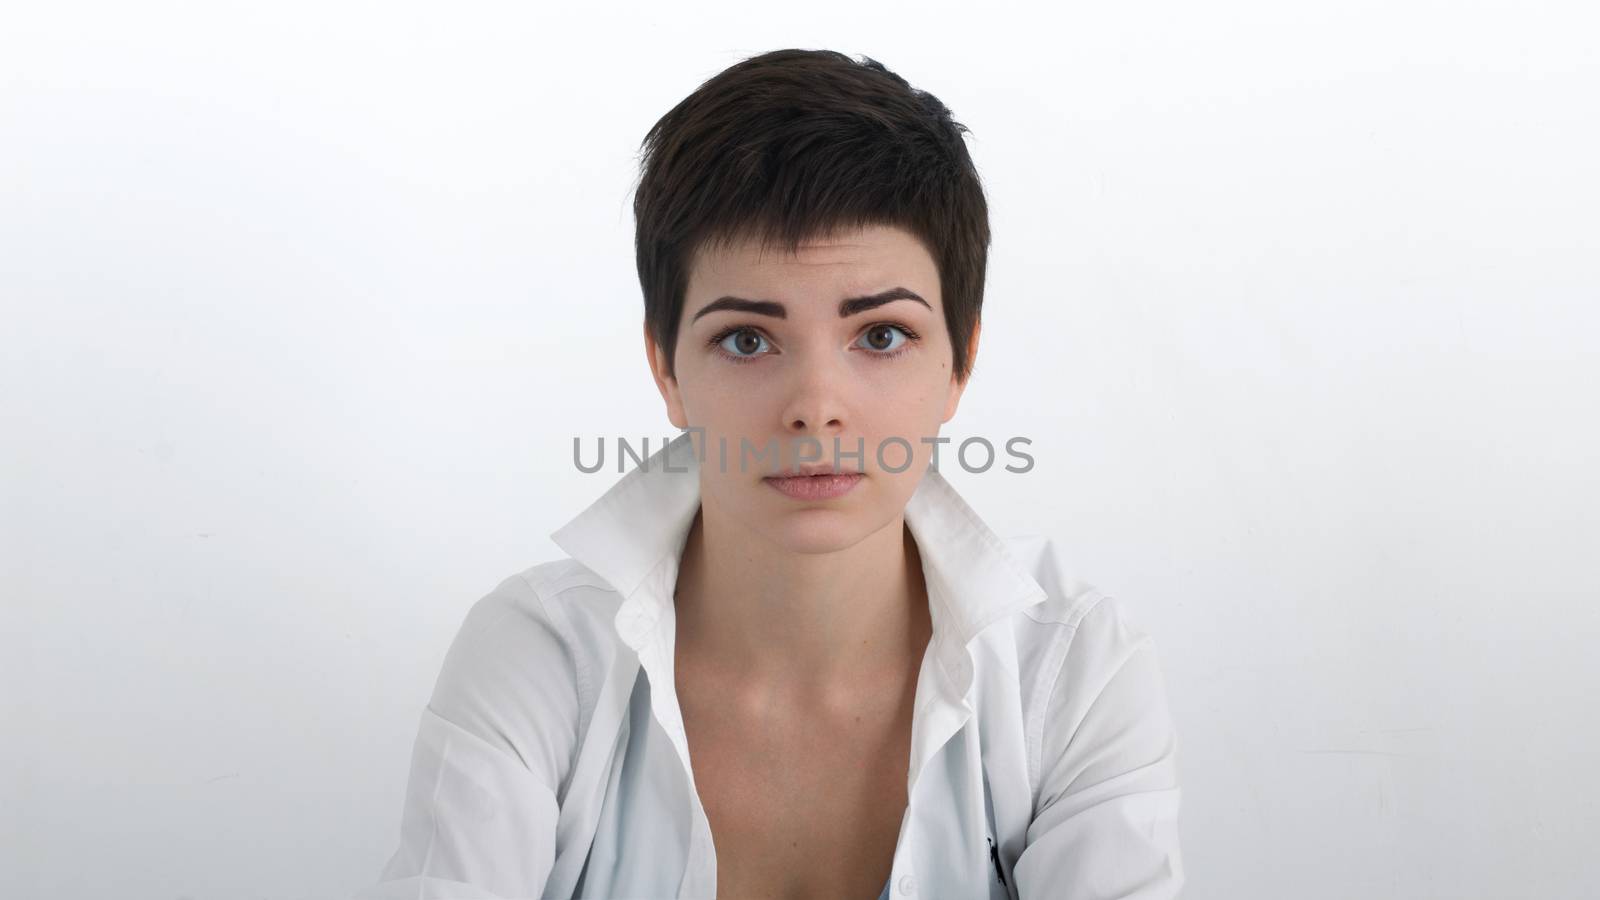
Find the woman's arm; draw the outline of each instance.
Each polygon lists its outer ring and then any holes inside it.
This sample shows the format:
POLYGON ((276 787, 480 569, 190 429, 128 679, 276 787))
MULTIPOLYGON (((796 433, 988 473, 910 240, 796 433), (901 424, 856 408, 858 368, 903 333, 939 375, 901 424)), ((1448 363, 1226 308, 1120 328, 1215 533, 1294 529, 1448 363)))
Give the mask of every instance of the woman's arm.
POLYGON ((507 579, 473 606, 448 651, 430 701, 423 710, 411 760, 398 848, 379 875, 379 882, 356 895, 356 900, 489 900, 540 897, 554 862, 558 815, 557 792, 576 739, 579 706, 570 654, 547 618, 538 595, 520 574, 507 579))
POLYGON ((1039 804, 1014 870, 1020 900, 1159 900, 1178 896, 1184 880, 1177 828, 1180 794, 1176 765, 1176 736, 1152 639, 1122 620, 1115 598, 1106 596, 1084 616, 1067 640, 1066 651, 1046 708, 1041 750, 1039 804))

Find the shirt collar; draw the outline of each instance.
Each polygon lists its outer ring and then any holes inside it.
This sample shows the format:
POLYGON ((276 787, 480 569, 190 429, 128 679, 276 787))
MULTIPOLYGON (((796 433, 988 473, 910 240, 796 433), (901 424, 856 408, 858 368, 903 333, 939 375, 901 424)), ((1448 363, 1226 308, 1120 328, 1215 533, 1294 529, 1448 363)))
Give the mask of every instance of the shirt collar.
MULTIPOLYGON (((549 536, 562 550, 600 576, 625 599, 614 620, 620 637, 637 652, 649 642, 671 601, 681 553, 700 502, 699 463, 693 432, 686 431, 627 473, 591 505, 549 536)), ((928 592, 934 645, 955 697, 963 702, 973 674, 968 643, 992 622, 1046 598, 1045 590, 1010 553, 1002 539, 992 531, 940 473, 930 465, 907 504, 903 518, 917 544, 928 592)))

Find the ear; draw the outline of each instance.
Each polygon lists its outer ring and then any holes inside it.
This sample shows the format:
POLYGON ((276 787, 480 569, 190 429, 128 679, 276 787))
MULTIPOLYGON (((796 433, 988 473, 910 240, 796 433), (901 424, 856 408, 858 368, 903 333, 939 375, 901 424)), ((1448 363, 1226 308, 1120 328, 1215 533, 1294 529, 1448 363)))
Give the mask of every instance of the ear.
POLYGON ((955 415, 961 398, 967 385, 970 381, 978 349, 981 326, 981 320, 974 323, 972 332, 969 339, 967 351, 967 374, 965 379, 960 379, 952 372, 950 384, 950 392, 944 417, 943 422, 948 423, 955 415))
POLYGON ((676 379, 667 374, 667 361, 664 351, 655 340, 646 321, 644 328, 644 334, 647 358, 654 379, 666 405, 669 421, 679 429, 687 428, 687 419, 676 379))

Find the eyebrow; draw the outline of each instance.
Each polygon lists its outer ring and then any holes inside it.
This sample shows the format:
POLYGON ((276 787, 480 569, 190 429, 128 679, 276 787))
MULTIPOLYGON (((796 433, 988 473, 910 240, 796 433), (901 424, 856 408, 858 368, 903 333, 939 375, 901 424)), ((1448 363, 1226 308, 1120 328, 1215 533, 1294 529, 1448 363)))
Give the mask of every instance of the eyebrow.
MULTIPOLYGON (((711 302, 696 312, 691 322, 698 321, 702 316, 719 311, 739 311, 783 319, 787 317, 786 307, 782 303, 769 300, 753 300, 730 296, 724 296, 711 302)), ((918 294, 904 287, 895 287, 876 294, 842 300, 839 304, 838 313, 841 319, 880 307, 895 300, 914 300, 931 310, 931 305, 918 294)))

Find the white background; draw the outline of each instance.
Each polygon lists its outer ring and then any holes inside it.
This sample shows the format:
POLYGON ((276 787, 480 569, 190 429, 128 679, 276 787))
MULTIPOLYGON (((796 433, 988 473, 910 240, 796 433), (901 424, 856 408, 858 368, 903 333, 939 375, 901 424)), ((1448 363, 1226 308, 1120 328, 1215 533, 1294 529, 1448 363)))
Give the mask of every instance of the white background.
POLYGON ((1584 3, 1291 2, 1018 7, 981 4, 660 5, 545 11, 540 4, 9 4, 0 24, 0 587, 1 591, 0 896, 45 900, 338 898, 372 880, 394 846, 412 735, 446 647, 467 608, 507 575, 558 555, 548 536, 619 476, 575 471, 571 436, 670 434, 642 349, 630 203, 639 141, 656 118, 723 66, 790 45, 870 55, 946 102, 964 124, 991 203, 994 242, 976 379, 947 435, 1030 435, 1037 467, 1026 475, 941 468, 1001 533, 1047 532, 1158 641, 1179 727, 1188 898, 1504 898, 1589 896, 1600 876, 1596 701, 1600 239, 1600 23, 1584 3))

